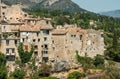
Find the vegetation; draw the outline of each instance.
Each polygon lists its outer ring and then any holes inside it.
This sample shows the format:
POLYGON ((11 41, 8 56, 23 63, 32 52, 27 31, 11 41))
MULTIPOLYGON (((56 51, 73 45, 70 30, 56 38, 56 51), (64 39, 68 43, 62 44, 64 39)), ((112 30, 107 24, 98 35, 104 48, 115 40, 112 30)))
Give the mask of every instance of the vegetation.
POLYGON ((78 63, 82 64, 82 66, 85 72, 87 72, 88 69, 93 68, 99 68, 97 69, 101 68, 99 69, 104 68, 104 60, 105 60, 103 56, 99 55, 95 56, 93 59, 89 57, 85 56, 86 57, 82 57, 79 55, 78 54, 77 50, 76 53, 76 58, 78 62, 78 63))
POLYGON ((104 39, 106 40, 104 40, 106 47, 107 50, 105 52, 105 58, 108 59, 113 60, 119 62, 120 62, 120 54, 119 56, 120 52, 119 53, 120 45, 120 32, 119 34, 120 30, 120 25, 119 27, 120 20, 119 18, 115 18, 106 16, 104 16, 90 12, 81 12, 75 13, 63 12, 59 10, 52 11, 42 10, 24 10, 35 17, 48 17, 53 19, 52 23, 53 25, 54 26, 59 25, 63 25, 67 23, 68 24, 77 24, 77 26, 85 29, 90 29, 90 28, 94 29, 99 30, 99 29, 104 30, 104 39), (96 21, 96 27, 95 25, 91 25, 91 27, 89 24, 90 20, 96 21))
POLYGON ((119 62, 120 62, 120 39, 119 41, 120 33, 119 34, 120 30, 119 27, 117 30, 116 28, 112 30, 115 30, 113 31, 113 35, 111 36, 112 38, 112 42, 110 46, 109 44, 109 46, 105 52, 106 59, 113 60, 119 62))
POLYGON ((107 68, 106 69, 106 70, 102 77, 100 78, 103 79, 120 79, 120 69, 112 66, 111 66, 107 68))
POLYGON ((5 55, 0 52, 0 79, 7 79, 7 74, 6 63, 6 59, 5 55))
POLYGON ((83 75, 85 74, 75 71, 73 72, 68 75, 68 79, 82 79, 80 78, 85 76, 83 75))
POLYGON ((21 70, 15 70, 11 75, 12 78, 13 76, 13 79, 24 79, 25 75, 26 75, 25 71, 21 70))
POLYGON ((44 63, 44 64, 41 65, 40 68, 35 70, 31 75, 31 79, 40 79, 38 78, 43 79, 57 79, 53 77, 49 77, 51 73, 51 67, 48 65, 44 63))
POLYGON ((103 56, 99 55, 98 54, 95 58, 94 63, 95 66, 97 67, 102 65, 103 67, 104 63, 104 59, 103 56))
POLYGON ((23 44, 21 42, 18 47, 18 51, 21 61, 22 64, 29 62, 31 58, 34 51, 33 46, 31 46, 31 48, 30 52, 28 51, 24 51, 23 46, 23 44))
POLYGON ((59 79, 55 77, 45 77, 43 78, 38 78, 41 79, 59 79))
POLYGON ((3 37, 6 39, 9 35, 8 33, 3 33, 3 37))

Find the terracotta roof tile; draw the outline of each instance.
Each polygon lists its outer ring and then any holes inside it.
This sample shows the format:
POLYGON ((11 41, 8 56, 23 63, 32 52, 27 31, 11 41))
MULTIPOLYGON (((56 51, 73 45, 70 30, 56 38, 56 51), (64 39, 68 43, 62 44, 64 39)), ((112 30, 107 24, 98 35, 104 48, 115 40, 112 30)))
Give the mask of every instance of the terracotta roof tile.
POLYGON ((57 29, 53 30, 52 34, 55 35, 63 35, 67 33, 68 32, 64 29, 57 29))

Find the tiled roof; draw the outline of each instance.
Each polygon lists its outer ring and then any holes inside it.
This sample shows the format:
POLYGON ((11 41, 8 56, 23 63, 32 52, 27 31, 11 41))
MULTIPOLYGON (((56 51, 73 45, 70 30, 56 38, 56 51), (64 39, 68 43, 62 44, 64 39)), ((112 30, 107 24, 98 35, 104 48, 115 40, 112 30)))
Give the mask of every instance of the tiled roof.
POLYGON ((8 21, 7 20, 8 24, 24 24, 24 23, 14 19, 12 19, 8 21))
POLYGON ((24 20, 53 20, 50 18, 31 18, 27 17, 29 18, 24 18, 24 20))
POLYGON ((40 31, 39 27, 37 27, 29 25, 24 25, 20 27, 20 31, 29 31, 36 32, 40 31))
POLYGON ((57 29, 53 30, 52 34, 55 35, 63 35, 67 33, 68 32, 64 29, 57 29))
POLYGON ((73 34, 82 34, 86 33, 86 30, 79 28, 75 28, 77 27, 73 28, 69 28, 67 29, 68 33, 73 34))
POLYGON ((45 29, 50 30, 48 29, 53 29, 52 25, 48 25, 44 24, 43 25, 39 25, 40 27, 40 29, 45 29))

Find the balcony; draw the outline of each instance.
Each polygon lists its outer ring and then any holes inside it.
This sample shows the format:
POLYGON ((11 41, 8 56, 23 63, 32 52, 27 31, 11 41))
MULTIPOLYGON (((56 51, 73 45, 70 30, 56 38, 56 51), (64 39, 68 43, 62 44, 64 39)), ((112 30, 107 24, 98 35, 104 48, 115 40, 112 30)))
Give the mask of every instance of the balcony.
POLYGON ((10 52, 6 52, 6 56, 15 56, 15 51, 14 53, 10 52))
POLYGON ((43 50, 45 51, 42 51, 42 57, 49 57, 48 51, 47 50, 43 50))
POLYGON ((42 51, 48 51, 48 48, 42 48, 42 51))

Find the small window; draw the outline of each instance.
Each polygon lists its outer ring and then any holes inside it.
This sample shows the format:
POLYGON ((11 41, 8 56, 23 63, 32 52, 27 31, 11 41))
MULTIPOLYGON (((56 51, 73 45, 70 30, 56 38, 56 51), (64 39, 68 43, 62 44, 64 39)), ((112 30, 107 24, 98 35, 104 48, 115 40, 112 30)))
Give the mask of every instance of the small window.
POLYGON ((35 33, 38 35, 36 36, 39 36, 39 32, 35 33))
POLYGON ((38 42, 40 42, 40 39, 38 39, 38 42))
POLYGON ((49 21, 46 21, 46 24, 49 24, 49 21))
POLYGON ((13 47, 12 52, 13 53, 15 53, 15 49, 13 47))
POLYGON ((23 41, 24 43, 24 38, 22 39, 23 41))
POLYGON ((9 45, 9 40, 6 40, 6 45, 9 45))
POLYGON ((54 44, 54 40, 52 40, 53 45, 54 44))
POLYGON ((24 45, 25 50, 28 50, 28 45, 24 45))
POLYGON ((75 38, 77 36, 75 35, 71 35, 72 38, 75 38))
POLYGON ((42 51, 43 54, 48 54, 48 51, 42 51))
POLYGON ((38 48, 37 44, 36 46, 35 44, 34 49, 37 50, 38 48))
POLYGON ((47 41, 47 37, 44 37, 44 41, 47 41))
POLYGON ((48 35, 49 34, 49 30, 43 30, 43 34, 47 34, 48 35))
POLYGON ((5 25, 3 28, 5 29, 5 25))
POLYGON ((17 44, 17 40, 14 41, 15 45, 17 44))
POLYGON ((8 54, 9 53, 9 49, 7 48, 6 50, 6 54, 8 54))
POLYGON ((103 33, 102 35, 101 33, 101 37, 104 37, 103 33))
POLYGON ((42 62, 48 62, 49 58, 47 57, 43 57, 42 60, 42 62))
POLYGON ((4 15, 5 15, 5 12, 1 13, 4 15))
POLYGON ((55 50, 55 47, 53 47, 53 50, 55 50))
POLYGON ((34 54, 36 56, 38 56, 38 51, 35 51, 34 54))
POLYGON ((33 39, 33 42, 35 42, 35 39, 33 39))
POLYGON ((80 40, 82 40, 82 35, 80 35, 80 40))

